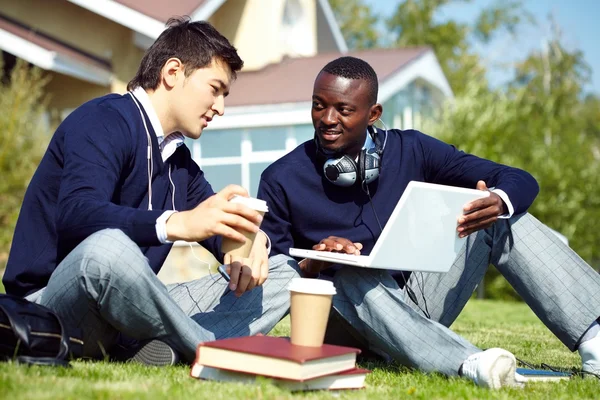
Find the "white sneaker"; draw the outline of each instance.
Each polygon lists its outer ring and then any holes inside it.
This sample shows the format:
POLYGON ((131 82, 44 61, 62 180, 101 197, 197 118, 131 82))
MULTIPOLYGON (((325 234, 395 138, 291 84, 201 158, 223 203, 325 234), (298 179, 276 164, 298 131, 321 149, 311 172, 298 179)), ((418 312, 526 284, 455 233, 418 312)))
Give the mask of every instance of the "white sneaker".
POLYGON ((578 350, 582 360, 582 370, 589 373, 600 374, 600 335, 597 336, 580 344, 578 350))
POLYGON ((523 381, 516 372, 516 360, 513 354, 506 350, 499 348, 492 348, 485 351, 473 354, 466 359, 462 366, 462 376, 470 379, 478 385, 482 387, 497 389, 503 387, 519 387, 523 386, 523 381))

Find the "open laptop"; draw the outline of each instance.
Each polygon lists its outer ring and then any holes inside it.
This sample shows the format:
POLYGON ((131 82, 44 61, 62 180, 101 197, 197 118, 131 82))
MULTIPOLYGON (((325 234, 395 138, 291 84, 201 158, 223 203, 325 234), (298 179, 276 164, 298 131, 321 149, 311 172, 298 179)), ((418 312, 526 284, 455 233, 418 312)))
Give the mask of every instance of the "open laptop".
POLYGON ((370 254, 371 255, 354 255, 294 248, 290 248, 289 254, 294 257, 306 258, 362 267, 395 270, 431 272, 448 272, 465 242, 466 238, 459 238, 456 230, 458 217, 463 214, 464 205, 474 200, 488 196, 490 192, 421 182, 411 181, 401 197, 370 254))

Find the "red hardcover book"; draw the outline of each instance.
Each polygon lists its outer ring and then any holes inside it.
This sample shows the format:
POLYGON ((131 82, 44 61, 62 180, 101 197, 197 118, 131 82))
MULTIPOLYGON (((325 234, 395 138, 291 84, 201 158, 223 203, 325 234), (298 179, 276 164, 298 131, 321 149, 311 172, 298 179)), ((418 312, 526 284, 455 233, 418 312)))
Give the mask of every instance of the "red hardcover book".
POLYGON ((196 363, 205 366, 283 379, 296 380, 305 380, 349 370, 355 368, 356 356, 361 350, 354 348, 324 344, 320 347, 294 346, 287 338, 264 336, 249 336, 202 343, 198 346, 197 352, 196 363))
MULTIPOLYGON (((292 391, 323 390, 359 389, 365 387, 365 381, 366 375, 371 372, 365 369, 355 368, 350 370, 301 381, 274 378, 270 381, 275 385, 292 391)), ((190 375, 195 378, 203 380, 209 380, 223 382, 252 383, 256 382, 258 375, 243 373, 205 366, 198 364, 194 364, 191 369, 190 375)))

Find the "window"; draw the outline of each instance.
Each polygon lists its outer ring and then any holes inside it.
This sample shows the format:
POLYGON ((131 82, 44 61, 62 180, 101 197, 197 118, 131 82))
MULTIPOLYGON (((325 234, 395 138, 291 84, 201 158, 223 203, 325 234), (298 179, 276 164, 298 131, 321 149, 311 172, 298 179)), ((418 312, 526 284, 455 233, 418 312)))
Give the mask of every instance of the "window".
MULTIPOLYGON (((201 148, 202 157, 233 157, 241 155, 240 145, 242 136, 242 130, 211 130, 209 129, 202 133, 202 135, 199 141, 201 148)), ((194 142, 190 139, 186 139, 186 144, 190 149, 193 148, 190 142, 194 142)))
POLYGON ((313 138, 315 129, 309 124, 302 125, 252 128, 245 129, 205 131, 198 142, 186 138, 186 144, 192 153, 193 158, 198 162, 215 191, 219 191, 229 184, 237 184, 246 188, 252 196, 256 196, 261 174, 269 165, 302 143, 313 138))
POLYGON ((299 145, 306 141, 311 140, 314 138, 314 127, 311 125, 297 125, 295 126, 294 127, 294 134, 297 141, 298 146, 299 145))
POLYGON ((257 195, 259 183, 260 183, 260 178, 262 173, 272 162, 267 162, 265 163, 256 163, 250 165, 250 186, 249 190, 250 196, 254 197, 257 195))
POLYGON ((240 165, 224 165, 208 166, 202 167, 206 179, 211 185, 214 191, 217 192, 221 190, 230 184, 241 184, 241 170, 240 165))
POLYGON ((252 143, 252 148, 253 152, 258 151, 284 150, 288 131, 289 131, 291 127, 283 126, 277 127, 263 127, 248 130, 250 139, 252 143))

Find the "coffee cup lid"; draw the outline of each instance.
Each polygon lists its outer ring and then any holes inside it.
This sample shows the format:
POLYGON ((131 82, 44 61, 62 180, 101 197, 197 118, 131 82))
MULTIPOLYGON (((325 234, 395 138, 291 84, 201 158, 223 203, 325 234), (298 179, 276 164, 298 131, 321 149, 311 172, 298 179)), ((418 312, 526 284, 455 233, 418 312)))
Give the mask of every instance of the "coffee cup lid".
POLYGON ((299 292, 311 294, 334 295, 336 294, 336 289, 331 281, 317 279, 303 278, 293 278, 288 286, 288 290, 296 292, 299 292))
POLYGON ((259 199, 255 198, 251 198, 237 195, 235 195, 228 201, 235 203, 243 204, 250 208, 251 208, 257 211, 268 212, 268 207, 266 201, 259 199))

